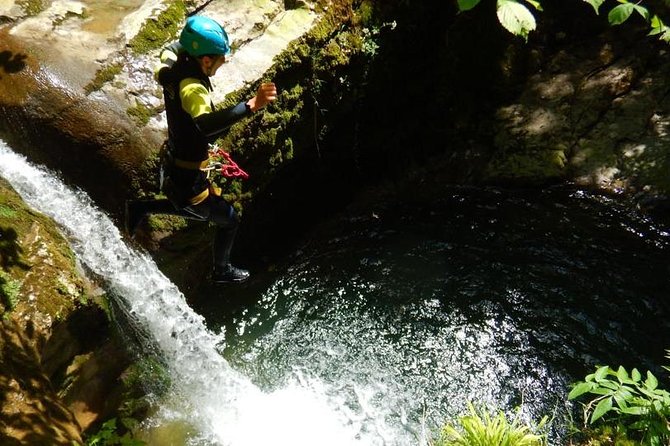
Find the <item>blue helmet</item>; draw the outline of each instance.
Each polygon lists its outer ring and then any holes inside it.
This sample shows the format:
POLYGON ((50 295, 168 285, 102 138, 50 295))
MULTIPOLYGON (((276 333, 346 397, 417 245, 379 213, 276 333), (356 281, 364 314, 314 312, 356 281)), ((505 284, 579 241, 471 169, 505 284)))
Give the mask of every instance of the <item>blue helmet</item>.
POLYGON ((228 55, 231 51, 229 43, 229 39, 225 30, 220 24, 213 19, 201 16, 193 16, 188 18, 180 36, 179 41, 185 51, 189 54, 195 57, 200 57, 206 55, 228 55))

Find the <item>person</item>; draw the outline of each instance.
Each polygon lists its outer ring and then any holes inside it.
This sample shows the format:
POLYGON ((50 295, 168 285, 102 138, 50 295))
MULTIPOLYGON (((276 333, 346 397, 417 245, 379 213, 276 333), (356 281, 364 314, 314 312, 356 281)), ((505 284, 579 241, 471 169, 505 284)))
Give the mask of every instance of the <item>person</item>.
POLYGON ((224 133, 232 124, 264 107, 277 98, 277 87, 271 82, 261 84, 254 97, 228 108, 216 109, 210 97, 212 90, 210 79, 231 55, 230 43, 226 31, 216 20, 203 16, 193 16, 188 18, 177 42, 165 48, 160 55, 161 63, 156 76, 163 89, 168 129, 167 150, 170 155, 166 178, 162 187, 167 199, 135 200, 126 202, 126 230, 132 236, 145 216, 152 214, 171 214, 197 220, 213 222, 216 226, 213 244, 213 260, 212 281, 218 283, 241 282, 250 277, 247 270, 233 266, 230 260, 232 247, 240 221, 234 207, 221 196, 221 191, 210 182, 205 171, 209 157, 209 145, 224 133))

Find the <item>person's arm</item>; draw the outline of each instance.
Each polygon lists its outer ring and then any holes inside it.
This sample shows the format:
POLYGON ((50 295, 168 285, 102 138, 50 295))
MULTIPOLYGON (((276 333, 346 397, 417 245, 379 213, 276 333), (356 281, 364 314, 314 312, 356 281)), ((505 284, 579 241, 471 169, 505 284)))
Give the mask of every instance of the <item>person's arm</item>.
POLYGON ((241 102, 234 106, 218 110, 212 110, 209 92, 206 87, 193 78, 182 81, 180 92, 183 109, 190 115, 201 132, 208 138, 214 139, 227 130, 230 126, 251 113, 264 107, 270 102, 276 99, 277 93, 274 84, 262 84, 254 97, 245 102, 241 102))

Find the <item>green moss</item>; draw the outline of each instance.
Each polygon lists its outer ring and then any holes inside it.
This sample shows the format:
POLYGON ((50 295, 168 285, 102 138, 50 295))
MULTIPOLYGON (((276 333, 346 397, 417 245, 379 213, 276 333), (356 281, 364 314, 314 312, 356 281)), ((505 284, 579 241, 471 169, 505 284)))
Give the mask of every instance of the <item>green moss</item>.
POLYGON ((16 306, 19 299, 19 295, 22 284, 22 282, 13 278, 8 274, 0 270, 0 302, 4 307, 6 312, 11 312, 16 306))
POLYGON ((262 145, 273 147, 275 146, 277 138, 278 130, 277 128, 269 128, 258 136, 258 143, 262 145))
POLYGON ((9 310, 26 305, 27 297, 21 290, 30 289, 31 300, 30 307, 38 311, 54 316, 59 312, 65 316, 78 304, 85 288, 83 279, 76 270, 74 256, 68 244, 52 220, 28 208, 18 195, 4 180, 0 180, 0 246, 0 302, 4 308, 9 310))
POLYGON ((85 92, 88 94, 101 89, 104 84, 113 80, 117 75, 121 73, 123 66, 120 62, 118 62, 103 67, 97 71, 93 80, 89 84, 84 87, 85 92))
POLYGON ((152 110, 141 102, 136 102, 135 107, 130 108, 125 111, 130 117, 134 119, 136 123, 140 126, 144 126, 148 123, 150 119, 154 114, 153 110, 152 110))
POLYGON ((71 18, 79 18, 86 19, 89 14, 87 10, 83 8, 82 14, 79 14, 69 11, 64 15, 58 18, 52 22, 53 27, 55 27, 59 26, 71 18))
POLYGON ((284 156, 287 161, 292 160, 294 156, 293 145, 293 141, 289 136, 284 142, 283 153, 284 151, 284 156))
POLYGON ((183 218, 178 216, 166 215, 150 215, 147 220, 149 229, 152 231, 161 232, 172 232, 180 230, 186 228, 188 224, 187 220, 183 218))
POLYGON ((12 218, 16 215, 16 211, 13 209, 9 207, 4 204, 0 204, 0 217, 7 218, 12 218))
POLYGON ((46 9, 46 3, 42 0, 19 0, 16 2, 18 6, 19 5, 28 16, 33 16, 37 15, 46 9))
POLYGON ((639 446, 641 442, 629 439, 625 433, 611 426, 606 425, 602 425, 595 428, 591 428, 580 431, 579 430, 571 440, 570 445, 575 446, 639 446))
POLYGON ((662 140, 651 140, 646 143, 631 144, 623 148, 621 157, 618 165, 624 176, 628 178, 635 178, 636 182, 641 186, 652 186, 657 192, 665 194, 670 193, 670 162, 670 151, 667 150, 667 141, 662 140))
POLYGON ((364 0, 359 6, 355 12, 354 17, 355 23, 360 26, 366 26, 370 25, 373 21, 374 17, 374 7, 373 3, 369 0, 364 0))
POLYGON ((167 9, 161 12, 158 17, 149 19, 135 37, 130 41, 128 45, 134 54, 145 54, 151 51, 159 48, 175 37, 181 28, 186 14, 186 7, 185 2, 179 0, 170 3, 167 9))
POLYGON ((509 154, 502 154, 491 161, 487 167, 485 174, 486 180, 499 181, 543 181, 562 177, 565 173, 566 156, 564 147, 559 147, 552 150, 542 150, 523 152, 517 152, 509 154))

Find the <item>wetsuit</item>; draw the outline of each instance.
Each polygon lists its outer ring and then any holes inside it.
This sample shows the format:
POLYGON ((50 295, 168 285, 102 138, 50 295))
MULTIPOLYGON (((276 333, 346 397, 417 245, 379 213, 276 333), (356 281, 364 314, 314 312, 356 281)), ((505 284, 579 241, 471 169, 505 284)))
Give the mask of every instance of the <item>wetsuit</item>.
POLYGON ((221 270, 230 264, 230 255, 239 220, 233 206, 221 197, 220 190, 213 186, 202 169, 207 166, 209 155, 209 144, 218 138, 234 123, 252 112, 244 101, 230 108, 216 110, 210 98, 212 88, 209 78, 203 73, 197 60, 182 51, 178 43, 165 48, 161 56, 162 65, 157 77, 163 88, 168 126, 168 142, 174 161, 170 169, 164 190, 169 200, 154 200, 143 203, 142 214, 158 213, 178 215, 187 218, 213 222, 217 227, 214 242, 214 270, 221 270))

